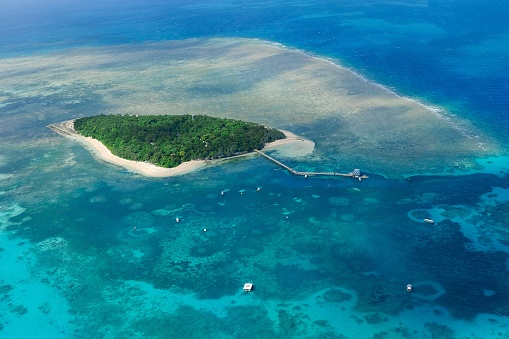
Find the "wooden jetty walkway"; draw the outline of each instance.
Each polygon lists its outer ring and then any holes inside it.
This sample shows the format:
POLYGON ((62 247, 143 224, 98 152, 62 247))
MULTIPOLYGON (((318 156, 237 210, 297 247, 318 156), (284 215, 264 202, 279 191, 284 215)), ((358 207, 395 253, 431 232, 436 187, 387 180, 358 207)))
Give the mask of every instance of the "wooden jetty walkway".
POLYGON ((310 176, 325 176, 357 178, 360 181, 369 177, 361 174, 359 169, 355 169, 349 173, 327 172, 300 172, 295 170, 281 162, 266 154, 258 150, 254 151, 282 167, 294 175, 307 177, 310 176))

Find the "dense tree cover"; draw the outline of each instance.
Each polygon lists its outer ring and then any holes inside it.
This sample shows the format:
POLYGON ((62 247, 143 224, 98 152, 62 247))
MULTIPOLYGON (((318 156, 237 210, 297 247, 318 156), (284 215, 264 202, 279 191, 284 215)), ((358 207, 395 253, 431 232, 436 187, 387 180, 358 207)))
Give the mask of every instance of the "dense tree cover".
POLYGON ((237 120, 211 117, 203 115, 149 115, 139 116, 99 115, 75 120, 74 127, 81 135, 94 138, 101 142, 114 154, 125 159, 150 162, 159 166, 170 168, 191 160, 202 160, 222 158, 245 152, 263 148, 265 143, 284 138, 284 134, 276 129, 270 129, 255 123, 237 120))

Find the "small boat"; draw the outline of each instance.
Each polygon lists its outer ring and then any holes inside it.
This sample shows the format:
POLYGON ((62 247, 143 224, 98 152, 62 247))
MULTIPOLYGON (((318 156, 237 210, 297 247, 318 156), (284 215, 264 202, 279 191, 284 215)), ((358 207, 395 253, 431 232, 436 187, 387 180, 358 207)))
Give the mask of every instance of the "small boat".
POLYGON ((180 219, 178 217, 174 220, 178 223, 180 222, 180 219))
POLYGON ((413 288, 414 287, 410 284, 407 284, 406 288, 407 292, 412 292, 413 288))
POLYGON ((221 196, 224 196, 225 192, 223 191, 221 191, 221 196))
POLYGON ((245 283, 243 289, 244 291, 249 292, 252 290, 253 286, 253 284, 251 283, 245 283))
POLYGON ((426 218, 425 217, 424 222, 434 224, 434 221, 431 219, 426 218))

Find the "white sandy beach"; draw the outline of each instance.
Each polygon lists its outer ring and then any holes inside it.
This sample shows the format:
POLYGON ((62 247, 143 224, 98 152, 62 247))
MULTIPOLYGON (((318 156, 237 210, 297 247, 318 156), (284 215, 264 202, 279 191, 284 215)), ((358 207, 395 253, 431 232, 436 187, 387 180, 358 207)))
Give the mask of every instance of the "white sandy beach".
MULTIPOLYGON (((81 135, 74 130, 74 120, 70 120, 58 124, 50 125, 51 129, 63 136, 77 141, 84 145, 94 155, 100 159, 113 164, 123 167, 132 172, 151 177, 168 177, 186 174, 200 169, 206 166, 214 165, 220 162, 233 158, 233 157, 209 161, 201 160, 194 160, 180 164, 179 166, 172 168, 164 168, 145 162, 140 162, 123 159, 111 153, 109 149, 99 141, 90 137, 85 137, 81 135)), ((300 137, 288 131, 281 130, 286 136, 286 138, 266 144, 263 150, 270 148, 278 151, 282 156, 289 157, 300 157, 312 153, 315 145, 313 141, 300 137)), ((254 153, 248 153, 240 156, 250 155, 254 153)))

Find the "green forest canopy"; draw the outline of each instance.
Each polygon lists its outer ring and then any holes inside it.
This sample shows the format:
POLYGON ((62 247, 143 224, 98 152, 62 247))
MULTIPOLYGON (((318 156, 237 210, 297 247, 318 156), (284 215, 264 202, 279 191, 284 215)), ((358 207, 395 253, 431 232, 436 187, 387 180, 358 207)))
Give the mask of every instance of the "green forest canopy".
POLYGON ((142 115, 138 116, 116 115, 99 115, 76 119, 74 123, 75 130, 83 136, 95 138, 105 145, 113 154, 125 159, 152 163, 159 166, 168 168, 175 167, 184 162, 192 160, 205 160, 223 158, 263 148, 265 143, 285 138, 284 134, 278 130, 254 123, 231 119, 218 118, 202 115, 142 115))

